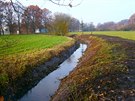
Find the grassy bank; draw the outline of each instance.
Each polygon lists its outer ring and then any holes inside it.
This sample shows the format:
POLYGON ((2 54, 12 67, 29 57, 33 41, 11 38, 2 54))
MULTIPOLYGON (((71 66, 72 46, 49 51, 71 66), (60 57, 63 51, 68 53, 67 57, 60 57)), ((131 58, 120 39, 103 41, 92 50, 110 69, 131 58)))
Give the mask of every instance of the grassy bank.
POLYGON ((73 39, 62 36, 56 36, 38 35, 9 35, 5 36, 0 36, 0 92, 2 93, 7 85, 12 82, 22 75, 22 74, 28 70, 32 69, 48 60, 53 57, 59 54, 75 43, 75 42, 73 39))
MULTIPOLYGON (((114 36, 123 38, 128 39, 135 40, 135 31, 93 31, 92 34, 99 35, 103 35, 114 36)), ((82 32, 73 32, 70 34, 82 34, 82 32)), ((83 32, 83 34, 91 34, 91 32, 83 32)))
POLYGON ((71 72, 69 76, 62 80, 62 83, 60 88, 55 96, 54 95, 53 101, 98 101, 105 100, 104 97, 107 93, 106 90, 110 91, 109 90, 116 87, 115 80, 117 77, 116 78, 111 75, 116 75, 121 74, 126 72, 127 68, 124 64, 123 64, 126 58, 125 52, 124 49, 122 49, 120 44, 114 44, 106 41, 100 38, 93 36, 86 35, 82 36, 81 37, 80 35, 76 38, 83 41, 87 43, 88 45, 88 47, 84 55, 80 60, 79 65, 78 63, 77 69, 74 70, 76 71, 71 72), (99 99, 100 95, 103 99, 99 99))

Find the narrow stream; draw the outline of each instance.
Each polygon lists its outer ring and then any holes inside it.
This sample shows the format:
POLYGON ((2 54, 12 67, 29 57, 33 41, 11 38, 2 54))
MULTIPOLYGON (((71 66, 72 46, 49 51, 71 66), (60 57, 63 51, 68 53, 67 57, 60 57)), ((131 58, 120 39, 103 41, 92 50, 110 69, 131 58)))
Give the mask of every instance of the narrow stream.
POLYGON ((68 75, 76 66, 79 60, 79 59, 82 55, 85 50, 86 50, 87 46, 86 44, 80 44, 80 47, 67 59, 62 63, 59 66, 59 68, 52 72, 44 78, 34 87, 30 90, 20 99, 17 101, 49 101, 52 95, 54 95, 60 84, 60 79, 61 79, 68 75))

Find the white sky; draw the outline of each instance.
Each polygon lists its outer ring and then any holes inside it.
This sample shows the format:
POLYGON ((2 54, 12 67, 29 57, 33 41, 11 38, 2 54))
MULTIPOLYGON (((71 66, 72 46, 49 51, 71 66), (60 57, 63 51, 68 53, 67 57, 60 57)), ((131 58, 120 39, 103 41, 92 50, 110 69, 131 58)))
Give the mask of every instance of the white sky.
MULTIPOLYGON (((64 7, 56 5, 52 3, 47 0, 17 0, 19 1, 24 5, 29 6, 27 5, 34 4, 32 5, 37 5, 42 8, 47 8, 54 13, 55 12, 61 12, 69 14, 74 17, 85 22, 93 22, 94 24, 108 22, 108 21, 112 21, 117 22, 124 19, 128 19, 131 15, 135 13, 135 0, 83 0, 83 2, 79 6, 71 8, 69 7, 64 7)), ((78 1, 80 2, 82 0, 74 0, 74 1, 78 1)), ((72 3, 75 4, 74 2, 72 3)))

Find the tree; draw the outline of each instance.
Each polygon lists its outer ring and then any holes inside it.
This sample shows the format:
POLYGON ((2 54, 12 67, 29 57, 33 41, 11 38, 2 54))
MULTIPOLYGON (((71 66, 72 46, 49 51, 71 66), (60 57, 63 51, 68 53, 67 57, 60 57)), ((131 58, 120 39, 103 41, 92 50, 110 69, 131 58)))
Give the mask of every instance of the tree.
POLYGON ((62 13, 57 13, 53 16, 56 16, 54 18, 53 27, 55 34, 60 35, 66 35, 69 31, 69 24, 70 26, 71 17, 69 15, 62 13))
POLYGON ((69 26, 69 30, 72 32, 75 31, 73 32, 78 31, 80 30, 80 21, 79 20, 75 18, 71 18, 71 21, 69 26))
POLYGON ((17 30, 19 33, 20 35, 21 33, 21 28, 22 16, 23 12, 24 14, 24 9, 21 8, 23 8, 21 4, 17 2, 18 3, 13 3, 14 7, 15 7, 16 11, 14 10, 16 14, 17 26, 17 30))
POLYGON ((27 9, 23 12, 25 13, 22 15, 22 31, 25 32, 25 29, 27 34, 30 32, 30 16, 27 9))
POLYGON ((41 24, 42 18, 42 11, 38 6, 30 5, 30 7, 29 5, 25 11, 24 10, 23 18, 23 22, 25 25, 27 30, 27 34, 30 30, 30 32, 35 33, 35 30, 40 28, 42 23, 41 24))
POLYGON ((129 19, 129 26, 131 30, 135 30, 135 14, 133 14, 129 19))
POLYGON ((47 10, 49 9, 44 8, 43 10, 42 8, 42 24, 43 28, 47 29, 48 30, 49 30, 51 19, 52 21, 52 17, 51 13, 52 15, 51 11, 47 10))
POLYGON ((129 27, 129 20, 127 19, 126 19, 119 21, 116 25, 116 30, 122 30, 126 31, 130 30, 129 27))
POLYGON ((93 23, 91 22, 89 25, 89 31, 91 31, 91 35, 92 33, 95 29, 95 27, 93 23))
POLYGON ((94 32, 95 28, 95 27, 93 23, 92 22, 90 23, 84 23, 83 27, 83 31, 91 31, 91 34, 93 30, 94 32))
POLYGON ((4 11, 3 13, 4 10, 5 5, 4 7, 5 4, 4 1, 0 1, 0 35, 3 34, 4 34, 3 26, 4 22, 4 11))
POLYGON ((97 30, 104 31, 116 30, 116 24, 113 22, 105 22, 107 23, 99 24, 97 26, 97 30))
POLYGON ((6 25, 7 25, 11 34, 12 34, 17 30, 15 30, 17 26, 16 25, 16 19, 14 10, 10 2, 6 2, 5 5, 4 13, 6 25))

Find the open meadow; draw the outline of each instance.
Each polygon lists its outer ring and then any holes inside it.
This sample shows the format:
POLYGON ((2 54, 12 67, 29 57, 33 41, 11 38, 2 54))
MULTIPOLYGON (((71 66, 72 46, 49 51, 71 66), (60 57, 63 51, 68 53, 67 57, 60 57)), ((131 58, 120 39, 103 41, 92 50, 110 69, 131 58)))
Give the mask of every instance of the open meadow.
POLYGON ((3 56, 8 55, 23 54, 25 53, 37 51, 43 49, 51 48, 55 46, 63 43, 69 40, 68 39, 67 37, 57 36, 41 35, 7 35, 3 36, 0 36, 0 57, 3 56))
MULTIPOLYGON (((92 34, 98 35, 102 35, 113 36, 119 37, 127 39, 135 40, 135 31, 93 31, 92 34)), ((92 33, 90 32, 72 32, 69 34, 90 34, 92 33)))

